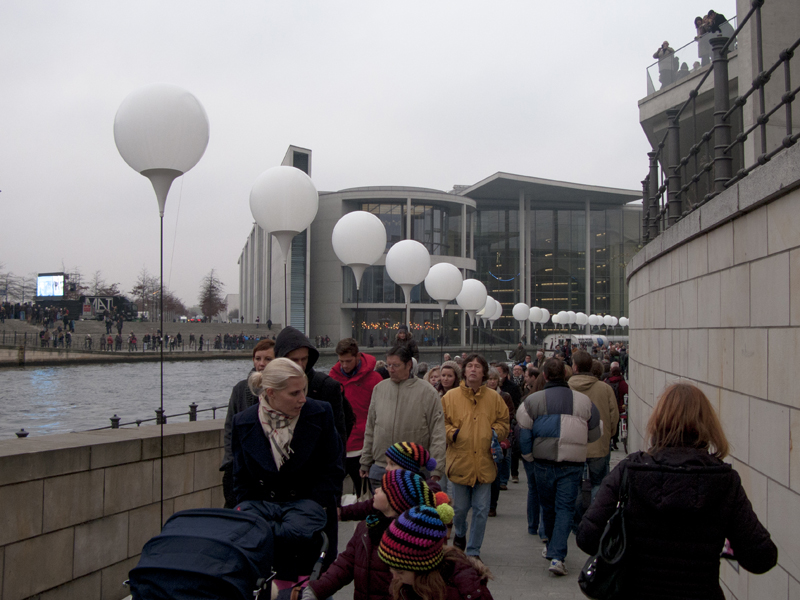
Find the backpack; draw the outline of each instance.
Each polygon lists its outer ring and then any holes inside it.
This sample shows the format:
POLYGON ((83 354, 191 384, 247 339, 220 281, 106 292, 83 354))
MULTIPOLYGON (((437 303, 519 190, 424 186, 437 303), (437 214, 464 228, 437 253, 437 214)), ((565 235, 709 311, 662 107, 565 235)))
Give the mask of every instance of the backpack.
POLYGON ((617 405, 620 406, 624 403, 620 393, 620 382, 618 381, 613 382, 606 381, 610 387, 614 390, 615 397, 617 402, 617 405))

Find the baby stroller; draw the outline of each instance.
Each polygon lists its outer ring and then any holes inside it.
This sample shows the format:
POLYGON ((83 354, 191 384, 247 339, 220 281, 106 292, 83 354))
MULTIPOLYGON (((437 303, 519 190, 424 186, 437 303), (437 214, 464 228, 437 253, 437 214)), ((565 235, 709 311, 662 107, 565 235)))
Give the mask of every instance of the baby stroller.
MULTIPOLYGON (((276 507, 267 503, 245 503, 236 509, 198 509, 182 511, 170 517, 159 534, 145 543, 139 563, 131 571, 125 584, 130 587, 133 600, 178 600, 222 598, 239 600, 270 599, 273 579, 279 578, 290 595, 297 579, 318 578, 328 547, 327 536, 321 531, 325 523, 324 509, 313 503, 317 510, 310 519, 303 520, 303 530, 298 537, 298 519, 270 521, 269 516, 282 518, 281 509, 260 510, 259 504, 276 507)), ((283 591, 279 597, 290 597, 283 591)))

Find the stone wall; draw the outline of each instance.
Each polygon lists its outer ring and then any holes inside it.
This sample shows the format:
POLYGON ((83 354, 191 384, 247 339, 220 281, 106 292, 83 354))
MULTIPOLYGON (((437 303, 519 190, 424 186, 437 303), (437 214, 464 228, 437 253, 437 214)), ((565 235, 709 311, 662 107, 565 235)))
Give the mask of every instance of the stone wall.
MULTIPOLYGON (((17 600, 34 597, 44 600, 118 600, 130 594, 122 584, 131 568, 137 564, 143 544, 160 531, 161 497, 160 426, 57 435, 0 441, 0 600, 17 600)), ((164 425, 164 519, 182 509, 224 506, 219 467, 223 456, 223 419, 164 425)))
POLYGON ((630 309, 630 436, 633 450, 642 449, 644 427, 664 386, 676 380, 688 380, 700 386, 716 408, 731 444, 731 459, 759 518, 767 527, 779 549, 779 565, 764 576, 755 576, 722 560, 721 578, 726 597, 747 600, 800 598, 800 444, 794 449, 792 439, 800 436, 800 395, 794 387, 800 356, 800 147, 792 147, 647 244, 628 266, 630 309))

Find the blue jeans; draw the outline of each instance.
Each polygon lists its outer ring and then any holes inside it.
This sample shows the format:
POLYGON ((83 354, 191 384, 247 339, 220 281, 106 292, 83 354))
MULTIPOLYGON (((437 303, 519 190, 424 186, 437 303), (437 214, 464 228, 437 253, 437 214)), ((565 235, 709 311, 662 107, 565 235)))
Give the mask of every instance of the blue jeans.
POLYGON ((549 541, 547 548, 547 558, 563 561, 566 557, 568 548, 568 539, 575 512, 575 504, 580 488, 583 466, 564 466, 534 462, 534 469, 537 489, 542 510, 542 517, 544 522, 545 534, 549 541))
POLYGON ((499 481, 500 485, 506 485, 508 482, 510 477, 511 461, 511 449, 508 449, 502 461, 498 465, 498 471, 499 481))
POLYGON ((470 486, 450 482, 454 492, 453 499, 455 536, 465 537, 467 532, 467 514, 472 508, 472 521, 469 530, 469 537, 465 551, 467 555, 479 557, 488 516, 491 492, 491 483, 477 484, 470 486))
POLYGON ((534 463, 522 459, 522 463, 526 474, 528 487, 527 504, 527 519, 528 533, 532 535, 539 535, 540 538, 545 539, 543 520, 541 518, 541 508, 536 483, 534 468, 534 463))

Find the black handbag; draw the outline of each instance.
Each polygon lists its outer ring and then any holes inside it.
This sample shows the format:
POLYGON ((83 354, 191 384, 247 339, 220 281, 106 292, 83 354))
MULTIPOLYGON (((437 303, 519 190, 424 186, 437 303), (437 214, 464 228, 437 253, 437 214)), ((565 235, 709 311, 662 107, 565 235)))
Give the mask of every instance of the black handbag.
POLYGON ((589 558, 579 574, 578 581, 581 591, 589 598, 596 600, 612 600, 620 597, 624 582, 625 554, 627 540, 624 515, 625 505, 628 499, 628 471, 626 467, 623 473, 618 503, 615 511, 611 516, 601 536, 597 553, 589 558))

